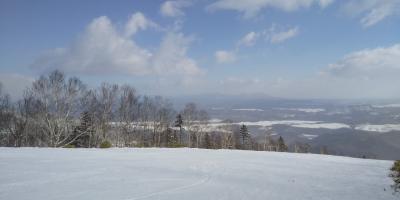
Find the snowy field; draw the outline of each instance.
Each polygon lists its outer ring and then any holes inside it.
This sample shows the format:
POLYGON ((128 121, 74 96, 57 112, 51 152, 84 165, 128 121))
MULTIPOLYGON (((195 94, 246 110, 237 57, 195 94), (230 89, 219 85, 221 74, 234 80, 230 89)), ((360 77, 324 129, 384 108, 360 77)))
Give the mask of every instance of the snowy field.
POLYGON ((56 199, 80 199, 84 200, 95 199, 120 200, 153 199, 190 200, 205 199, 209 200, 218 199, 232 200, 237 199, 284 200, 322 200, 326 199, 345 200, 386 200, 397 199, 390 190, 391 179, 387 177, 392 162, 321 155, 229 150, 170 149, 151 148, 147 149, 58 149, 36 148, 0 148, 0 199, 8 200, 19 199, 39 200, 56 199))

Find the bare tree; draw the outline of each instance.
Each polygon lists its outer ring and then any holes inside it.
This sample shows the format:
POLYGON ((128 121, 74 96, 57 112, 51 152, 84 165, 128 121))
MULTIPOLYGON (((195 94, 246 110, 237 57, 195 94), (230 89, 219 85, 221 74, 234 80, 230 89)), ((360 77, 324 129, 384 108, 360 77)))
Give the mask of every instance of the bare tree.
POLYGON ((204 136, 209 130, 208 124, 209 122, 209 117, 208 113, 204 110, 200 110, 198 113, 197 120, 198 118, 197 123, 198 123, 196 128, 194 131, 196 142, 196 147, 199 148, 201 144, 201 142, 204 136))
POLYGON ((10 107, 10 99, 8 95, 7 94, 3 94, 2 88, 2 84, 0 82, 0 144, 6 145, 8 146, 10 142, 10 138, 11 136, 9 131, 8 130, 9 123, 11 122, 12 114, 10 107))
POLYGON ((194 131, 195 133, 195 125, 197 118, 197 107, 195 103, 189 103, 185 105, 185 107, 182 112, 182 117, 185 119, 184 122, 185 129, 187 130, 188 142, 188 147, 191 147, 192 145, 192 135, 194 131))
POLYGON ((67 80, 64 74, 59 71, 53 71, 47 76, 42 76, 34 82, 30 90, 32 97, 37 103, 37 110, 36 121, 40 126, 47 137, 48 142, 48 146, 55 147, 61 146, 66 143, 76 122, 73 118, 80 112, 80 99, 85 90, 85 86, 77 77, 72 77, 67 80))
POLYGON ((156 145, 160 147, 162 142, 162 133, 166 133, 167 129, 172 125, 172 122, 174 118, 175 112, 173 109, 173 106, 171 102, 165 99, 163 99, 157 112, 157 117, 158 115, 157 122, 157 135, 158 133, 157 143, 156 145))
POLYGON ((97 95, 97 91, 93 89, 91 89, 86 92, 81 100, 82 108, 83 113, 86 113, 93 123, 90 131, 86 133, 82 133, 84 134, 88 134, 89 138, 88 147, 95 147, 99 145, 100 141, 100 134, 99 136, 100 128, 100 124, 99 126, 101 119, 99 110, 99 103, 97 95))
POLYGON ((28 126, 28 124, 33 114, 32 102, 32 98, 29 96, 25 96, 22 100, 18 101, 15 106, 9 106, 10 108, 7 123, 7 129, 10 137, 9 140, 9 145, 12 146, 19 147, 27 145, 27 132, 26 130, 28 126))
POLYGON ((187 132, 188 141, 188 147, 193 147, 191 146, 196 145, 198 147, 201 142, 201 137, 204 133, 204 130, 208 123, 209 118, 207 112, 203 110, 199 110, 196 105, 195 103, 189 103, 185 105, 185 106, 181 113, 182 113, 182 117, 184 118, 184 126, 187 132))
POLYGON ((131 145, 130 136, 134 131, 134 128, 138 125, 134 123, 137 121, 138 115, 138 104, 139 98, 136 93, 136 91, 133 87, 126 85, 125 85, 121 87, 120 92, 119 104, 118 113, 118 123, 120 131, 117 137, 117 146, 122 146, 131 145), (123 138, 123 143, 125 144, 120 144, 120 134, 123 138))
POLYGON ((141 133, 140 138, 141 146, 149 146, 153 144, 154 140, 153 141, 154 137, 149 138, 148 135, 153 133, 151 124, 152 126, 152 121, 154 121, 155 106, 152 98, 148 96, 144 96, 140 104, 140 119, 141 133))
POLYGON ((113 117, 114 111, 115 106, 116 108, 116 100, 118 89, 118 85, 114 84, 102 83, 102 84, 97 93, 97 99, 98 103, 97 107, 98 127, 101 133, 101 140, 105 141, 106 140, 108 139, 108 134, 113 117))
POLYGON ((234 127, 231 120, 225 120, 224 123, 225 125, 222 126, 221 135, 221 147, 224 149, 231 149, 235 148, 235 142, 234 127))
POLYGON ((296 142, 295 144, 294 142, 294 152, 297 153, 309 153, 311 148, 311 146, 309 144, 305 143, 296 142))

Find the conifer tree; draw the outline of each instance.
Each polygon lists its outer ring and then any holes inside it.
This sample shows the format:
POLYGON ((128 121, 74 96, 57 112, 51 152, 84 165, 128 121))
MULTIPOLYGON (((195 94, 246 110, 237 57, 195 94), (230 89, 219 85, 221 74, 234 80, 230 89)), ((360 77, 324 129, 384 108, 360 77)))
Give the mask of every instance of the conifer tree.
POLYGON ((178 114, 176 118, 175 125, 175 127, 179 127, 179 142, 182 143, 182 128, 183 122, 182 115, 180 114, 178 114))
POLYGON ((241 140, 242 144, 242 148, 244 149, 247 149, 248 148, 248 144, 249 140, 248 142, 250 136, 246 125, 243 124, 240 129, 240 134, 242 141, 241 140))
POLYGON ((73 141, 69 144, 76 146, 74 147, 90 147, 90 138, 93 134, 94 133, 93 124, 93 119, 89 112, 83 112, 81 115, 80 121, 80 125, 79 126, 75 128, 74 132, 71 137, 72 138, 71 141, 73 141))
POLYGON ((278 151, 282 152, 286 152, 288 149, 287 145, 285 144, 284 139, 280 136, 277 142, 277 147, 278 151))

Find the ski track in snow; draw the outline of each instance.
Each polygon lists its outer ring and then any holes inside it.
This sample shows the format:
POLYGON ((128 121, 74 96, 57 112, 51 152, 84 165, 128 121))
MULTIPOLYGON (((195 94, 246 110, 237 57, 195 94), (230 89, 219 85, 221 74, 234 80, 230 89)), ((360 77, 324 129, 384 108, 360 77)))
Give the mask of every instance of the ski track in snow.
POLYGON ((393 162, 389 161, 349 158, 347 157, 305 154, 232 150, 213 150, 180 148, 176 149, 152 148, 74 149, 34 148, 0 148, 0 199, 15 200, 39 200, 48 199, 67 200, 71 199, 84 200, 98 199, 129 200, 165 199, 184 200, 220 199, 225 200, 245 199, 258 200, 272 199, 277 200, 306 200, 313 199, 336 200, 363 200, 367 199, 382 200, 393 200, 398 198, 392 195, 390 185, 392 181, 388 176, 389 169, 393 162))
POLYGON ((209 181, 211 177, 208 174, 207 176, 199 181, 197 181, 189 185, 183 186, 178 187, 165 190, 164 190, 157 192, 147 194, 135 197, 126 199, 124 200, 134 200, 145 199, 156 196, 168 193, 175 192, 192 188, 199 186, 209 181))

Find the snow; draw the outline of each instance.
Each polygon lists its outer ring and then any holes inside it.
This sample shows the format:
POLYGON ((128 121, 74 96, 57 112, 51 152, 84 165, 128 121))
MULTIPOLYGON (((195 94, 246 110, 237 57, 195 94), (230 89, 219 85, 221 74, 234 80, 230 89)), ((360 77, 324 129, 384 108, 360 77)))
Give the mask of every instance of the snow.
POLYGON ((209 123, 219 123, 223 121, 223 120, 215 118, 211 119, 210 118, 209 123))
POLYGON ((363 125, 358 125, 354 128, 357 130, 373 132, 377 132, 384 133, 394 131, 400 131, 400 124, 387 124, 377 125, 365 124, 361 124, 363 125))
POLYGON ((120 200, 155 199, 161 200, 170 199, 178 200, 183 199, 199 200, 204 199, 242 199, 263 200, 267 199, 282 200, 336 199, 347 200, 363 200, 367 199, 382 200, 398 199, 392 193, 390 187, 392 180, 387 176, 392 161, 374 160, 322 155, 232 150, 170 149, 155 148, 131 149, 126 148, 98 149, 61 149, 39 148, 0 148, 0 199, 15 200, 71 199, 84 200, 97 199, 120 200))
POLYGON ((326 110, 322 108, 276 108, 279 110, 295 111, 301 112, 312 113, 324 112, 326 110))
POLYGON ((312 109, 314 108, 300 108, 296 110, 298 111, 310 113, 324 112, 326 110, 324 109, 316 108, 312 109))
POLYGON ((377 108, 400 108, 400 104, 387 104, 383 105, 372 105, 372 107, 377 108))
POLYGON ((242 108, 240 109, 231 109, 234 111, 245 111, 258 112, 262 112, 265 110, 261 109, 247 108, 242 108))
POLYGON ((299 128, 320 129, 323 128, 326 129, 335 129, 348 128, 352 128, 349 125, 340 123, 316 123, 314 124, 295 124, 291 126, 299 128))
MULTIPOLYGON (((272 126, 277 125, 285 125, 297 128, 318 129, 340 129, 344 128, 349 129, 353 128, 349 124, 330 122, 316 121, 294 120, 282 120, 260 121, 254 121, 252 122, 248 121, 229 123, 225 123, 220 119, 211 119, 208 124, 201 124, 200 122, 196 121, 202 130, 208 132, 231 132, 224 129, 223 126, 232 125, 230 124, 237 125, 258 126, 260 130, 269 130, 272 126)), ((372 132, 377 132, 384 133, 394 131, 400 131, 400 124, 385 124, 379 125, 363 124, 359 124, 354 129, 356 130, 372 132)), ((158 124, 150 121, 148 122, 137 122, 129 124, 133 127, 140 128, 148 127, 146 128, 153 128, 154 124, 158 124)), ((111 125, 115 126, 119 126, 123 123, 119 122, 110 122, 111 125)), ((175 130, 179 130, 179 127, 169 127, 175 130)), ((182 128, 187 129, 187 126, 182 128)))
POLYGON ((318 137, 318 135, 308 134, 303 134, 300 136, 302 136, 308 139, 309 140, 311 140, 317 137, 318 137))
POLYGON ((294 120, 275 120, 271 121, 265 121, 247 122, 239 122, 236 124, 243 124, 247 126, 267 126, 280 125, 288 125, 305 124, 312 124, 320 122, 318 121, 312 121, 294 120))
MULTIPOLYGON (((243 125, 250 126, 259 126, 262 128, 268 129, 268 127, 270 127, 274 125, 286 125, 299 128, 309 128, 314 129, 318 128, 331 129, 352 128, 349 125, 340 123, 326 123, 319 121, 314 121, 294 120, 275 120, 271 121, 265 121, 245 122, 237 122, 232 124, 240 125, 245 124, 243 125)), ((209 126, 216 127, 225 125, 229 125, 225 123, 212 123, 207 126, 209 126)))

